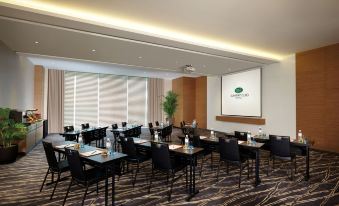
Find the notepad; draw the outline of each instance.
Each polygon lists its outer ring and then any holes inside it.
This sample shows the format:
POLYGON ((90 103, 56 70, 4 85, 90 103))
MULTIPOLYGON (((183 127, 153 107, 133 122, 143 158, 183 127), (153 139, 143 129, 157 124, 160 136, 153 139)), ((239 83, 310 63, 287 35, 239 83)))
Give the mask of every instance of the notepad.
POLYGON ((82 156, 87 157, 100 154, 103 152, 98 150, 94 150, 92 151, 81 153, 80 153, 82 156))
POLYGON ((206 139, 208 137, 204 136, 200 136, 200 139, 206 139))
POLYGON ((137 144, 142 144, 148 142, 148 140, 141 139, 138 139, 134 140, 134 143, 137 144))
POLYGON ((182 145, 169 145, 169 149, 172 150, 174 150, 182 147, 182 145))
POLYGON ((60 149, 67 147, 72 147, 76 144, 66 144, 64 145, 60 145, 54 147, 60 149))

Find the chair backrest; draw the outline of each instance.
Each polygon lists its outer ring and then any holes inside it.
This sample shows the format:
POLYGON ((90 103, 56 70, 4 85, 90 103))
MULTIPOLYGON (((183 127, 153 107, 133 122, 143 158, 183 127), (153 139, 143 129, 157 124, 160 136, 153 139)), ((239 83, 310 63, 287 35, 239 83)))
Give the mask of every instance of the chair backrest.
POLYGON ((148 122, 150 134, 153 136, 154 136, 154 132, 153 125, 151 122, 149 124, 148 122))
POLYGON ((182 121, 183 125, 185 126, 186 125, 185 121, 182 121))
POLYGON ((73 178, 74 179, 80 181, 85 181, 86 179, 86 174, 84 170, 84 165, 81 159, 80 158, 79 152, 77 150, 73 150, 66 148, 65 149, 65 153, 68 161, 71 174, 73 178))
POLYGON ((201 145, 200 136, 196 135, 194 135, 193 138, 193 146, 196 147, 201 147, 201 145))
POLYGON ((52 143, 47 142, 43 141, 43 145, 46 157, 49 167, 53 169, 54 170, 58 170, 58 164, 55 154, 52 144, 52 143))
POLYGON ((127 122, 122 122, 122 127, 126 127, 127 126, 127 122))
POLYGON ((85 131, 87 132, 82 132, 82 137, 84 145, 85 144, 90 144, 91 142, 91 141, 95 140, 94 138, 93 131, 85 131))
POLYGON ((180 127, 183 128, 184 126, 182 122, 180 122, 180 127))
POLYGON ((122 150, 122 152, 126 154, 131 157, 135 157, 137 155, 137 151, 135 146, 134 141, 132 137, 120 137, 121 144, 122 150))
POLYGON ((101 139, 107 136, 106 131, 108 127, 104 127, 99 129, 100 134, 99 135, 99 139, 101 139))
POLYGON ((240 154, 239 150, 238 139, 234 138, 219 138, 219 143, 220 159, 231 161, 240 161, 240 154))
POLYGON ((82 130, 90 128, 89 127, 89 123, 83 123, 85 124, 81 124, 81 126, 82 130))
POLYGON ((118 125, 115 123, 116 124, 112 124, 112 129, 118 129, 118 125))
POLYGON ((270 143, 270 149, 273 155, 279 156, 282 157, 290 157, 290 138, 291 137, 287 136, 269 135, 270 143))
POLYGON ((243 141, 247 141, 247 132, 234 131, 236 132, 234 132, 235 134, 235 138, 237 138, 239 140, 243 141))
POLYGON ((159 126, 160 125, 158 121, 155 121, 156 126, 159 126))
POLYGON ((70 132, 74 131, 74 127, 72 126, 65 126, 64 128, 64 132, 70 132))
POLYGON ((169 150, 168 144, 165 144, 152 142, 151 145, 152 157, 152 161, 154 168, 161 170, 167 171, 171 169, 172 169, 172 167, 169 150))

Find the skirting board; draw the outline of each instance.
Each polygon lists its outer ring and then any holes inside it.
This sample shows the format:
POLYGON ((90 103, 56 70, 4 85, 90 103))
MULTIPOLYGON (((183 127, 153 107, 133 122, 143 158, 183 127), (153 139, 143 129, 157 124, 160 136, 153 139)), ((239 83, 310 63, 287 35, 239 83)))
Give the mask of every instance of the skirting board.
POLYGON ((231 122, 239 123, 250 124, 261 125, 265 125, 265 119, 263 118, 246 117, 224 116, 216 116, 216 120, 218 121, 231 122))

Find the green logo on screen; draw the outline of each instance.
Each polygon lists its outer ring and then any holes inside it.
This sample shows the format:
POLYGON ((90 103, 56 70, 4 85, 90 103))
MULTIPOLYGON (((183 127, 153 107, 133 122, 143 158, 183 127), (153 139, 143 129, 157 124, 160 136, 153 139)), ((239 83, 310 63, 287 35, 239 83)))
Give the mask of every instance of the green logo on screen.
POLYGON ((235 90, 234 89, 235 93, 239 94, 239 93, 243 92, 243 88, 239 87, 238 86, 235 90))

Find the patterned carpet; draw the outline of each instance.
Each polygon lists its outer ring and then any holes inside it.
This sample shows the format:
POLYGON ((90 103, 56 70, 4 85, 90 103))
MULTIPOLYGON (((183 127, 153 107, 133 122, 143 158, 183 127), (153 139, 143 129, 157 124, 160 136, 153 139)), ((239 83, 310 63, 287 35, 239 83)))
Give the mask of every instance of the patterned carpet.
MULTIPOLYGON (((304 157, 298 157, 298 164, 297 173, 293 181, 289 180, 286 170, 288 165, 282 163, 281 168, 278 163, 276 169, 270 173, 270 176, 266 176, 266 166, 265 161, 267 154, 262 156, 260 176, 262 183, 257 187, 253 187, 254 179, 254 170, 249 180, 244 173, 240 190, 237 184, 239 170, 230 166, 230 172, 227 176, 224 168, 222 169, 218 181, 216 181, 216 173, 217 169, 218 155, 215 154, 214 168, 211 169, 209 159, 204 165, 202 178, 198 178, 197 183, 197 188, 201 191, 189 202, 185 201, 186 196, 185 189, 185 179, 184 177, 175 182, 171 202, 167 202, 167 189, 166 184, 162 180, 154 182, 150 195, 147 192, 147 185, 146 176, 150 175, 150 166, 148 161, 137 178, 136 186, 133 188, 131 182, 131 175, 127 174, 117 179, 116 186, 116 205, 197 205, 201 206, 210 205, 327 205, 339 205, 339 155, 311 150, 310 162, 310 173, 311 177, 309 181, 304 181, 303 177, 305 170, 304 157)), ((47 164, 41 142, 27 155, 21 158, 16 163, 5 165, 0 165, 0 205, 61 205, 70 179, 67 179, 59 184, 57 188, 53 200, 48 200, 52 190, 52 185, 46 186, 41 193, 39 191, 42 181, 47 170, 47 164)), ((71 191, 70 195, 66 203, 68 205, 80 205, 84 189, 75 186, 71 191)), ((97 196, 95 192, 87 196, 85 205, 104 205, 104 192, 102 188, 97 196)), ((48 139, 56 140, 61 139, 60 135, 48 135, 48 139)), ((181 131, 176 129, 171 139, 177 141, 176 134, 181 131)), ((147 131, 143 131, 144 136, 148 136, 147 131)))

